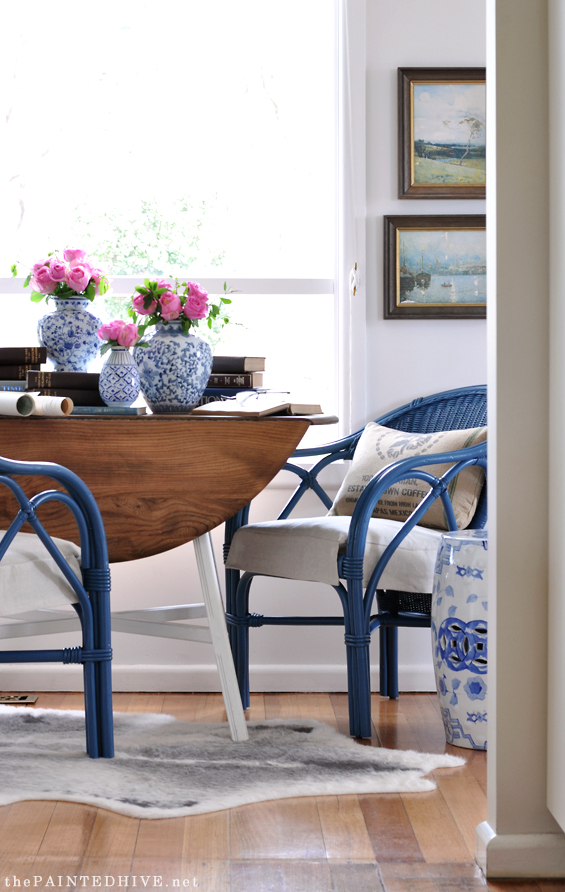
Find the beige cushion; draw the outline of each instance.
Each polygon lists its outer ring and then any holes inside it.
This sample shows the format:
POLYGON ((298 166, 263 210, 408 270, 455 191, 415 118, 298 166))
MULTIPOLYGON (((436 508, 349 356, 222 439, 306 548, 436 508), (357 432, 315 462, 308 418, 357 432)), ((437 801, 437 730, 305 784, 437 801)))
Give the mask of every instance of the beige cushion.
MULTIPOLYGON (((0 562, 0 616, 8 616, 36 609, 61 607, 78 601, 77 596, 36 534, 18 533, 0 562)), ((81 580, 80 559, 80 548, 72 542, 53 537, 53 541, 57 546, 77 576, 81 580)), ((0 541, 6 532, 0 531, 0 541)))
MULTIPOLYGON (((237 569, 264 575, 338 585, 339 580, 337 566, 338 553, 345 551, 351 518, 347 517, 333 517, 327 516, 251 524, 241 528, 235 533, 226 564, 228 569, 237 569)), ((396 589, 409 592, 432 593, 435 562, 441 532, 416 526, 396 550, 387 565, 379 583, 379 588, 396 589)), ((363 585, 366 586, 379 558, 402 524, 393 520, 372 519, 369 524, 365 555, 363 585)))
MULTIPOLYGON (((457 450, 485 441, 487 437, 487 427, 425 434, 407 433, 391 429, 371 422, 366 427, 358 442, 350 468, 330 510, 329 515, 351 516, 361 494, 370 480, 381 470, 396 461, 407 458, 457 450)), ((429 485, 415 478, 408 478, 388 488, 377 504, 372 516, 396 520, 407 519, 430 489, 429 485)), ((458 528, 465 529, 473 518, 484 481, 484 473, 481 468, 474 466, 464 470, 449 484, 448 491, 453 506, 458 528)), ((423 526, 444 530, 448 529, 441 500, 437 500, 418 523, 423 526)), ((427 465, 422 469, 438 477, 448 470, 450 464, 427 465)))

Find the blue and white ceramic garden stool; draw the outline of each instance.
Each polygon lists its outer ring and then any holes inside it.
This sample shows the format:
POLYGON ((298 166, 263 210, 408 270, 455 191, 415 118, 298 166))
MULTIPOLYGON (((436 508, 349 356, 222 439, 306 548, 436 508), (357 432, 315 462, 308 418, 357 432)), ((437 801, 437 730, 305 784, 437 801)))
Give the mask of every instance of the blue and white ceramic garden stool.
POLYGON ((487 636, 488 628, 487 561, 488 553, 487 532, 483 530, 449 532, 441 537, 435 571, 431 618, 432 644, 436 683, 447 742, 453 745, 477 749, 487 749, 487 636))

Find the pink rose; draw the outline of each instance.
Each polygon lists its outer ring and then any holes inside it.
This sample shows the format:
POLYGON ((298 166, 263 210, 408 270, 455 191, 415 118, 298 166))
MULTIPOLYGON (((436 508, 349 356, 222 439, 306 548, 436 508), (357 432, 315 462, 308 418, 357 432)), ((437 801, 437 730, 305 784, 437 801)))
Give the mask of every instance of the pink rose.
POLYGON ((142 315, 150 315, 154 313, 158 305, 156 300, 152 300, 148 308, 145 307, 144 302, 146 295, 138 293, 132 298, 132 303, 134 308, 136 312, 142 315))
POLYGON ((98 268, 91 268, 91 277, 95 284, 95 291, 96 295, 100 295, 99 287, 100 283, 106 276, 105 272, 98 268))
POLYGON ((177 295, 171 292, 166 292, 159 298, 159 303, 161 306, 161 315, 164 320, 171 321, 178 318, 181 312, 182 306, 180 299, 177 295))
POLYGON ((99 328, 97 333, 100 338, 104 340, 118 340, 120 334, 122 330, 128 324, 121 320, 115 320, 111 322, 104 324, 99 328))
POLYGON ((41 260, 34 264, 32 268, 32 275, 36 276, 35 275, 40 268, 49 264, 50 262, 50 258, 46 258, 43 260, 41 260))
POLYGON ((124 347, 129 347, 134 346, 138 339, 138 326, 132 323, 125 323, 117 336, 118 344, 124 347))
POLYGON ((78 264, 74 266, 71 266, 67 272, 66 279, 67 284, 76 292, 83 292, 89 284, 91 276, 91 268, 89 264, 78 264))
POLYGON ((49 267, 43 266, 36 271, 32 281, 34 289, 44 294, 50 294, 54 292, 58 283, 53 280, 49 267))
POLYGON ((203 299, 208 297, 208 293, 197 283, 193 282, 187 282, 187 295, 190 297, 195 297, 203 299))
POLYGON ((82 264, 86 259, 86 252, 81 249, 71 248, 67 248, 64 252, 64 257, 65 261, 69 262, 72 267, 82 264))
POLYGON ((51 258, 49 265, 50 273, 53 280, 57 282, 61 282, 65 280, 67 271, 67 268, 64 262, 59 260, 55 258, 51 258))
POLYGON ((183 309, 185 316, 190 319, 196 320, 205 318, 208 313, 209 309, 207 295, 204 297, 190 296, 189 294, 183 309))

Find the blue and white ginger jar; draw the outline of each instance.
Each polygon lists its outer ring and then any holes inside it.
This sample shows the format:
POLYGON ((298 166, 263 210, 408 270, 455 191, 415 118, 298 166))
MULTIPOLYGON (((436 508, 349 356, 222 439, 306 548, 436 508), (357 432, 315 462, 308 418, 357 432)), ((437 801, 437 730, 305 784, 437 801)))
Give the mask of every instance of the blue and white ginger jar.
POLYGON ((488 621, 487 565, 488 551, 487 533, 483 530, 469 530, 442 535, 440 542, 435 571, 431 613, 432 646, 437 690, 447 742, 457 746, 478 749, 487 749, 487 715, 488 621))
POLYGON ((198 404, 208 383, 211 371, 213 355, 209 343, 204 339, 191 333, 183 334, 180 321, 173 321, 166 324, 161 323, 156 326, 155 334, 151 337, 148 347, 135 347, 134 356, 139 370, 141 390, 149 406, 154 413, 187 413, 198 404))
POLYGON ((132 405, 140 394, 140 379, 137 365, 128 348, 119 346, 112 348, 100 372, 99 387, 100 394, 107 406, 122 407, 128 407, 132 405))
POLYGON ((48 358, 53 362, 55 370, 69 372, 86 372, 99 353, 100 343, 97 333, 102 321, 87 310, 91 303, 87 298, 51 298, 55 305, 55 311, 42 317, 38 323, 38 336, 40 345, 46 347, 48 358))

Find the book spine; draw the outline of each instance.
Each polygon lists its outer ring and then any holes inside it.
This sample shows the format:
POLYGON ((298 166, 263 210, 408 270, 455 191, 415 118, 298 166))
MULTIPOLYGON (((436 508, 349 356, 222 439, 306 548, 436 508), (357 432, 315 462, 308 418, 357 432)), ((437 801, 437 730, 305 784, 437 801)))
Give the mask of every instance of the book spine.
POLYGON ((238 374, 250 371, 249 364, 253 361, 252 370, 257 371, 264 371, 265 367, 265 358, 261 357, 245 357, 223 356, 218 355, 213 357, 212 374, 221 373, 238 374))
POLYGON ((26 376, 28 389, 57 388, 69 387, 76 390, 92 390, 97 391, 99 386, 99 374, 95 373, 79 372, 35 371, 29 371, 26 376))
POLYGON ((42 363, 47 362, 47 351, 46 347, 9 347, 5 348, 0 348, 0 366, 6 365, 21 364, 28 365, 34 367, 32 364, 37 364, 37 368, 42 363))
POLYGON ((34 364, 14 365, 4 365, 0 366, 0 378, 3 380, 18 380, 25 381, 26 379, 27 372, 31 370, 36 370, 39 368, 39 364, 35 363, 34 364))
POLYGON ((21 392, 25 391, 26 387, 25 381, 10 381, 2 380, 0 383, 0 392, 21 392))
POLYGON ((262 386, 263 379, 263 375, 260 373, 250 373, 232 374, 228 373, 216 374, 212 374, 208 382, 208 387, 252 388, 262 386))
POLYGON ((142 415, 146 414, 145 409, 140 407, 93 406, 83 407, 80 406, 73 409, 71 415, 80 415, 84 416, 95 415, 142 415))
POLYGON ((83 390, 68 388, 40 388, 41 395, 50 396, 67 397, 71 399, 75 405, 88 407, 91 406, 105 406, 104 402, 97 391, 91 390, 83 390))

